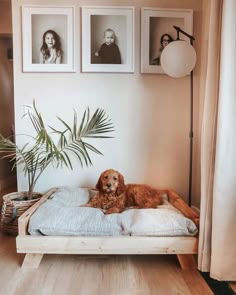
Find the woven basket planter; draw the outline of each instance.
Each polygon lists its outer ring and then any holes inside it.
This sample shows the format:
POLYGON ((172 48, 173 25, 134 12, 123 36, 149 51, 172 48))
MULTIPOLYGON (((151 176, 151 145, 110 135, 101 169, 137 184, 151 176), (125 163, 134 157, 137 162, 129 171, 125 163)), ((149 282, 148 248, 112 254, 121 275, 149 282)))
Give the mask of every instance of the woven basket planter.
POLYGON ((1 215, 1 227, 4 232, 14 235, 18 235, 18 218, 29 208, 40 199, 42 195, 39 193, 33 193, 33 197, 32 200, 28 200, 26 196, 26 192, 14 192, 16 193, 5 194, 7 195, 3 196, 3 201, 1 215))

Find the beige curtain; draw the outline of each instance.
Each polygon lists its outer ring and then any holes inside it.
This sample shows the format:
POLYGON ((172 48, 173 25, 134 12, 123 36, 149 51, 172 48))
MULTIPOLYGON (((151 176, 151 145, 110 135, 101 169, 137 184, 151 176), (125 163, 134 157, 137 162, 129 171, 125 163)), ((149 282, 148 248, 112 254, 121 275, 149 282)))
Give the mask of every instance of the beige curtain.
POLYGON ((211 0, 209 8, 209 29, 206 71, 206 78, 203 113, 201 145, 201 210, 198 265, 199 269, 203 271, 210 271, 211 277, 220 280, 236 281, 236 74, 236 0, 211 0))

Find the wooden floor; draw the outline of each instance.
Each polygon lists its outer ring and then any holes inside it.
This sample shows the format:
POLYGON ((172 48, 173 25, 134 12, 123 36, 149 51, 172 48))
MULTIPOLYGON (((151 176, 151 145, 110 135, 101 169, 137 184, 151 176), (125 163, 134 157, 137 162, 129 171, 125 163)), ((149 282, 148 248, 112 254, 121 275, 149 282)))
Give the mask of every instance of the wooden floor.
POLYGON ((38 295, 36 294, 44 295, 50 294, 61 295, 73 294, 80 295, 145 295, 198 294, 203 295, 213 294, 197 270, 185 271, 181 270, 179 264, 175 255, 137 256, 90 256, 68 255, 45 255, 38 269, 33 270, 20 268, 24 255, 20 254, 16 254, 15 243, 15 238, 0 233, 0 295, 38 295))

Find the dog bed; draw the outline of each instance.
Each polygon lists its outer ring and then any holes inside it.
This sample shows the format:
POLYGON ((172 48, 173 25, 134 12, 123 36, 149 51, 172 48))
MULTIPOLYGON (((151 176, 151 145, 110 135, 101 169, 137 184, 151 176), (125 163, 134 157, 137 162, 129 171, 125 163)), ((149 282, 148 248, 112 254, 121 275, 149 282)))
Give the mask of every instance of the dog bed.
POLYGON ((120 235, 141 236, 192 236, 198 233, 197 227, 192 220, 187 218, 172 205, 167 201, 167 196, 163 196, 164 200, 163 204, 156 209, 129 209, 121 213, 105 215, 100 209, 79 206, 88 202, 93 196, 93 191, 85 188, 73 188, 65 187, 59 189, 42 205, 37 209, 35 213, 31 216, 28 229, 29 234, 34 235, 39 235, 68 236, 72 235, 79 236, 116 236, 120 235))
POLYGON ((81 204, 85 204, 93 195, 93 190, 83 189, 60 188, 51 190, 21 216, 18 221, 19 225, 19 233, 16 240, 17 246, 17 253, 26 253, 22 267, 38 267, 44 254, 177 254, 180 263, 182 268, 196 267, 192 254, 196 254, 198 250, 198 243, 197 228, 199 221, 199 217, 173 190, 166 190, 166 192, 164 204, 155 209, 128 209, 121 213, 117 214, 104 215, 100 209, 80 207, 81 204))

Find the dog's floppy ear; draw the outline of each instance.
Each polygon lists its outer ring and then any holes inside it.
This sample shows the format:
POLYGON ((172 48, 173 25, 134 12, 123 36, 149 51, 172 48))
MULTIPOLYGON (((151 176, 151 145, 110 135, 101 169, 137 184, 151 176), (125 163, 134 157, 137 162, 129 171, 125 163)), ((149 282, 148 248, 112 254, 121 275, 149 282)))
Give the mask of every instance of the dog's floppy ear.
POLYGON ((119 183, 116 191, 117 195, 118 195, 122 194, 125 190, 124 178, 122 174, 119 173, 118 175, 119 179, 119 183))
POLYGON ((101 192, 102 190, 102 182, 101 178, 102 180, 102 176, 101 174, 96 185, 96 189, 101 192))

